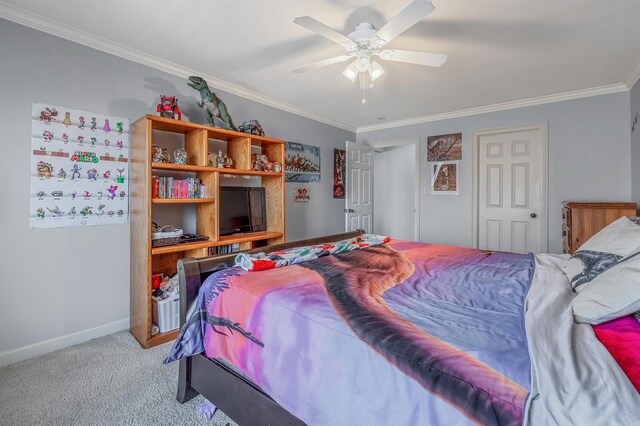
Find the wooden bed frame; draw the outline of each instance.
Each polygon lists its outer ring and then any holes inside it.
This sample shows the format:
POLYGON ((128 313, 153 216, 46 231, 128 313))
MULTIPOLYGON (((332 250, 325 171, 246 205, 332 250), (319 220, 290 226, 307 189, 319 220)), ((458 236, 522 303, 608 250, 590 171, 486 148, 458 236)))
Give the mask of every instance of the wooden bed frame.
MULTIPOLYGON (((240 425, 302 425, 306 424, 279 405, 256 385, 236 373, 225 365, 201 354, 179 360, 179 377, 177 399, 181 404, 201 394, 240 425)), ((180 325, 185 324, 187 312, 192 302, 196 299, 201 285, 206 277, 212 273, 233 266, 236 253, 197 259, 187 258, 178 261, 178 268, 180 292, 180 325)), ((264 247, 245 251, 247 253, 272 252, 298 246, 314 245, 330 241, 336 241, 361 235, 365 232, 359 231, 337 234, 264 247)))

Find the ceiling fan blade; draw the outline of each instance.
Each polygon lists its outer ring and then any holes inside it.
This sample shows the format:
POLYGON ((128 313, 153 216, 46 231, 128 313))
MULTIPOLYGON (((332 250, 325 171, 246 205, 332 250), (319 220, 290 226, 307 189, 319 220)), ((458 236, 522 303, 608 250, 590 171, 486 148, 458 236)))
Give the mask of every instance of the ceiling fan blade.
POLYGON ((376 34, 381 39, 387 43, 414 25, 435 10, 435 8, 429 0, 415 0, 383 26, 376 34))
POLYGON ((351 45, 355 44, 351 39, 316 20, 314 18, 307 16, 300 17, 296 17, 293 22, 328 39, 336 43, 344 46, 351 45))
POLYGON ((302 73, 313 70, 328 66, 333 64, 346 61, 352 58, 351 56, 347 55, 342 55, 312 63, 298 68, 292 69, 293 72, 298 73, 302 73))
POLYGON ((380 59, 391 61, 409 63, 434 67, 438 67, 445 63, 448 55, 432 53, 394 49, 392 50, 388 50, 381 52, 380 59), (385 54, 386 52, 390 52, 390 54, 385 54))

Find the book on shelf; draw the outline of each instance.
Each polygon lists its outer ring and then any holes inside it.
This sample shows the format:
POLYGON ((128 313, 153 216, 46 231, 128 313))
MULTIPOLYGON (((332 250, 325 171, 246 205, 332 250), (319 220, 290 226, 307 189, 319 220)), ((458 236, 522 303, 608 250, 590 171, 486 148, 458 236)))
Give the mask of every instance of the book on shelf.
POLYGON ((209 250, 209 255, 219 255, 235 253, 240 251, 240 244, 238 243, 232 243, 234 244, 220 245, 222 246, 210 247, 209 250))
POLYGON ((194 178, 176 179, 172 177, 158 176, 152 176, 152 198, 165 199, 201 199, 206 198, 206 190, 201 180, 194 178))

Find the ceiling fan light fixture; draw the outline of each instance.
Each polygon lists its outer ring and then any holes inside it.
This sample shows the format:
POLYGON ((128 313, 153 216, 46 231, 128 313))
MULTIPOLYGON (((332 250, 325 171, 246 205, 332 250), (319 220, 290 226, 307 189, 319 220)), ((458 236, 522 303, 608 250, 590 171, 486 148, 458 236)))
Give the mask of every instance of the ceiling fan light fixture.
POLYGON ((364 72, 368 71, 369 67, 370 67, 371 61, 370 57, 366 56, 360 56, 355 60, 355 65, 356 69, 360 72, 364 72))
POLYGON ((376 62, 372 60, 370 68, 370 73, 371 81, 373 82, 375 81, 385 73, 384 69, 376 62))
POLYGON ((358 76, 359 72, 357 69, 354 60, 342 73, 345 77, 354 82, 355 80, 358 76))

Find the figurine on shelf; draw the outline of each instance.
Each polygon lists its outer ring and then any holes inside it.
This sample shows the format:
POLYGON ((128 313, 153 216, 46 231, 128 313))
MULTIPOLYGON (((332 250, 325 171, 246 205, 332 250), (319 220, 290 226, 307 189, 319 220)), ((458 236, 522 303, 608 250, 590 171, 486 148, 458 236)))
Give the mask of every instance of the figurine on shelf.
POLYGON ((189 76, 187 85, 199 92, 201 100, 198 104, 199 107, 205 107, 207 120, 209 125, 237 131, 238 130, 234 124, 225 104, 215 93, 210 90, 206 82, 203 78, 196 76, 189 76))
POLYGON ((156 145, 152 145, 152 162, 155 163, 159 163, 163 162, 163 157, 162 148, 156 145))
POLYGON ((176 97, 172 96, 161 95, 161 102, 157 106, 157 113, 162 117, 170 118, 175 119, 181 120, 182 116, 177 103, 178 99, 176 97))
POLYGON ((223 168, 224 166, 224 157, 221 150, 220 149, 216 158, 216 167, 219 168, 223 168))
POLYGON ((209 152, 207 156, 208 161, 207 163, 209 167, 215 167, 216 161, 216 154, 212 152, 209 152))
POLYGON ((269 162, 267 156, 263 154, 258 154, 254 153, 253 155, 252 153, 252 169, 256 171, 264 171, 267 163, 269 162))
POLYGON ((177 165, 186 165, 187 163, 187 154, 185 150, 181 148, 179 148, 174 151, 174 159, 173 163, 177 165))
POLYGON ((229 157, 226 155, 224 155, 223 158, 223 167, 226 168, 232 168, 233 166, 233 160, 229 157))
POLYGON ((169 152, 167 148, 162 148, 162 158, 163 156, 162 162, 165 163, 170 163, 171 161, 169 152))
POLYGON ((239 131, 244 132, 242 133, 247 133, 260 136, 265 136, 264 131, 258 120, 248 120, 243 122, 239 127, 239 131))
POLYGON ((270 162, 267 164, 266 171, 275 173, 279 173, 282 171, 282 167, 280 163, 274 162, 270 162))

